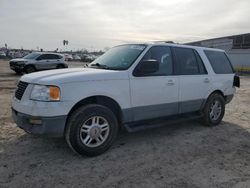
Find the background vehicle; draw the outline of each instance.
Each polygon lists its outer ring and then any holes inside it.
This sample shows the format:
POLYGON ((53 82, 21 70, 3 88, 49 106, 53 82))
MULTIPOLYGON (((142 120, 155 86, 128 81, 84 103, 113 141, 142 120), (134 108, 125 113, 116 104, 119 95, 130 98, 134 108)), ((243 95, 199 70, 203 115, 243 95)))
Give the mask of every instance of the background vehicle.
POLYGON ((68 144, 73 150, 82 155, 94 156, 103 153, 112 145, 118 133, 118 129, 122 126, 129 131, 134 131, 154 126, 160 122, 166 122, 170 117, 189 118, 201 118, 203 123, 208 126, 214 126, 220 123, 224 115, 225 105, 231 101, 235 92, 235 87, 239 87, 239 79, 233 71, 231 64, 224 51, 220 50, 173 44, 157 43, 155 44, 123 45, 112 48, 93 62, 86 68, 47 71, 42 74, 37 73, 23 76, 20 81, 12 102, 13 117, 18 126, 29 133, 56 136, 64 136, 68 144))
POLYGON ((84 62, 91 62, 95 60, 96 58, 96 57, 90 54, 84 54, 81 56, 81 60, 84 62))
POLYGON ((72 57, 74 61, 80 61, 81 59, 81 57, 76 54, 73 54, 72 57))
POLYGON ((5 58, 6 56, 5 52, 1 51, 0 52, 0 58, 5 58))
POLYGON ((17 73, 23 73, 21 72, 29 73, 42 70, 46 70, 63 68, 67 68, 68 66, 64 61, 64 57, 60 54, 54 53, 38 52, 34 52, 32 53, 31 53, 22 58, 18 58, 10 60, 9 65, 10 63, 10 68, 16 72, 17 73))
POLYGON ((72 61, 73 59, 72 55, 70 54, 66 54, 64 55, 65 61, 72 61))

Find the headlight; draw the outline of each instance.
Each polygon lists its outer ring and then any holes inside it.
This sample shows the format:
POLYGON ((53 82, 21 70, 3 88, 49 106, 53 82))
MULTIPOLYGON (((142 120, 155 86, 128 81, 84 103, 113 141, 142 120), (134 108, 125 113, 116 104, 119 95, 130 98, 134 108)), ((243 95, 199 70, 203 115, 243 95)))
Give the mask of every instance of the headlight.
POLYGON ((56 86, 52 86, 38 85, 34 85, 33 89, 32 90, 30 98, 33 100, 44 101, 59 101, 60 99, 60 88, 56 86))

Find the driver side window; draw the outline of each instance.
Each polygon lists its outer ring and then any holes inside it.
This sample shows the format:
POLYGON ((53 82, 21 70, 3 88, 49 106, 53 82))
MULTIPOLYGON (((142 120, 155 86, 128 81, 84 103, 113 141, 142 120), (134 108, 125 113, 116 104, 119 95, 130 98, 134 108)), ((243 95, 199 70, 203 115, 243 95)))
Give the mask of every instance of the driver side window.
POLYGON ((164 46, 154 46, 149 49, 149 50, 144 56, 142 59, 142 61, 147 60, 157 60, 159 63, 159 69, 157 72, 151 73, 147 76, 161 76, 172 75, 173 73, 173 64, 172 55, 170 47, 164 46))

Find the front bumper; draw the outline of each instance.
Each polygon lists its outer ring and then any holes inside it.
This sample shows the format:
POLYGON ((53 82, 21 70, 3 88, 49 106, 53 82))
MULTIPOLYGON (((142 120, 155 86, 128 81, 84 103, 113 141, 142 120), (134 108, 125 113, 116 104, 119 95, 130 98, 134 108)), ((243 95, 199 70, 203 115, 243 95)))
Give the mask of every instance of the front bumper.
POLYGON ((43 135, 51 137, 62 137, 64 134, 64 130, 66 123, 67 115, 63 116, 45 117, 37 117, 21 113, 13 109, 12 110, 12 116, 17 126, 29 133, 37 135, 43 135))
POLYGON ((13 65, 15 64, 10 64, 10 69, 11 69, 15 71, 22 71, 23 70, 25 65, 23 64, 17 64, 13 65))

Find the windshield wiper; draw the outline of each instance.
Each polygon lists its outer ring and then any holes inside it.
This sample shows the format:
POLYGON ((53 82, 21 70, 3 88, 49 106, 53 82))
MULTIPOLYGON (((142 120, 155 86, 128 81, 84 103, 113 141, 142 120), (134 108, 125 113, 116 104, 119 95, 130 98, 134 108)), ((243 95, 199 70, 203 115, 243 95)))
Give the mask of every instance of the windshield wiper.
POLYGON ((101 64, 97 63, 92 64, 89 66, 93 67, 96 67, 106 69, 111 69, 106 65, 101 64))

